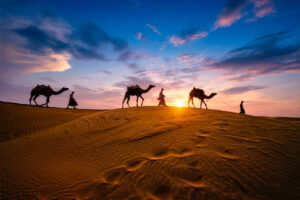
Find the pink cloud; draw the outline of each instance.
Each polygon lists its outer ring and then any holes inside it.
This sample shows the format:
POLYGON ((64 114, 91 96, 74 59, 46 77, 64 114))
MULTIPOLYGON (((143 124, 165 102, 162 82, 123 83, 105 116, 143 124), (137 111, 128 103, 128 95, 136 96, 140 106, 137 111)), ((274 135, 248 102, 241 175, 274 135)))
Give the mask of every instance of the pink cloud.
POLYGON ((146 24, 146 26, 150 28, 153 32, 159 34, 157 35, 161 35, 161 33, 156 26, 150 24, 146 24))
POLYGON ((244 9, 249 3, 254 4, 254 11, 253 9, 254 18, 247 19, 248 22, 255 21, 255 18, 261 18, 275 12, 274 6, 272 0, 253 0, 247 1, 243 0, 237 1, 233 0, 229 0, 223 9, 221 13, 218 18, 214 24, 214 30, 221 27, 228 27, 232 25, 234 23, 239 20, 244 16, 246 16, 246 13, 242 13, 244 9))
POLYGON ((169 40, 169 42, 175 46, 175 47, 178 46, 182 45, 187 42, 190 41, 203 38, 207 36, 208 33, 206 32, 197 32, 197 33, 185 36, 186 37, 176 36, 178 35, 173 35, 169 40))
POLYGON ((136 34, 135 32, 135 38, 139 40, 144 41, 145 39, 145 38, 141 32, 137 32, 136 34))
POLYGON ((254 10, 255 16, 260 18, 265 16, 270 15, 270 14, 275 12, 274 6, 272 1, 270 0, 252 0, 252 2, 254 5, 254 10))
POLYGON ((71 55, 68 53, 63 53, 57 54, 59 53, 50 52, 46 55, 41 55, 29 54, 16 48, 15 46, 8 44, 3 44, 0 48, 3 56, 0 57, 0 61, 3 65, 3 71, 8 74, 21 73, 33 73, 50 71, 57 72, 61 72, 71 68, 71 65, 67 62, 71 59, 71 55))
POLYGON ((239 20, 242 16, 240 12, 241 11, 237 11, 237 12, 231 14, 227 16, 223 16, 218 19, 215 23, 215 29, 221 27, 228 27, 232 25, 235 21, 239 20))
POLYGON ((247 1, 242 0, 240 1, 229 0, 223 9, 221 13, 218 18, 214 24, 214 30, 220 27, 227 27, 232 25, 235 21, 239 20, 243 16, 242 11, 245 6, 247 2, 247 1))

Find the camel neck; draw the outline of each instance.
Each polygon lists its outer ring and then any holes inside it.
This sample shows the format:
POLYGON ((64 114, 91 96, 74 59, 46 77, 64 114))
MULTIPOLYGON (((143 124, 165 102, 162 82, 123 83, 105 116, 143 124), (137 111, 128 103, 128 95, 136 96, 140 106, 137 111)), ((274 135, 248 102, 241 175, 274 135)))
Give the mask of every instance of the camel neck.
POLYGON ((205 95, 205 98, 208 99, 212 98, 214 95, 212 94, 208 95, 210 96, 205 95))
POLYGON ((146 93, 151 89, 149 85, 148 88, 145 90, 141 90, 144 92, 142 93, 146 93))
POLYGON ((58 91, 53 91, 52 94, 54 95, 58 95, 62 93, 63 92, 62 89, 58 91))

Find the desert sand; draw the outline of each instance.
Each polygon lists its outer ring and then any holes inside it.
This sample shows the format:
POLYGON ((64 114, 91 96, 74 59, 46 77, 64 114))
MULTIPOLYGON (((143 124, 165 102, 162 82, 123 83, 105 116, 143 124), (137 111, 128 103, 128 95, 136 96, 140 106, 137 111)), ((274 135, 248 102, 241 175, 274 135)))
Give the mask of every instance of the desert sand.
POLYGON ((1 102, 0 107, 1 144, 0 142, 1 188, 0 199, 136 199, 176 199, 180 200, 189 199, 300 199, 300 118, 283 118, 257 117, 221 111, 188 108, 164 107, 148 107, 99 111, 95 110, 71 110, 55 108, 45 108, 11 104, 1 102))

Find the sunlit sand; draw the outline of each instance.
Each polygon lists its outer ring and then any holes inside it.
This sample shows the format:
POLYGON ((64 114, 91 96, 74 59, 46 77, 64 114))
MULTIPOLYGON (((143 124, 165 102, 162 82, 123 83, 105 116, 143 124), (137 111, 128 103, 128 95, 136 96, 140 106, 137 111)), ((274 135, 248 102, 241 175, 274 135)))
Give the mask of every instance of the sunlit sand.
MULTIPOLYGON (((1 199, 148 199, 300 199, 299 180, 300 151, 299 147, 300 137, 300 118, 282 118, 256 117, 221 111, 189 108, 165 107, 148 107, 100 111, 94 110, 73 110, 50 108, 33 107, 4 103, 0 103, 1 113, 1 135, 0 152, 1 174, 1 199)), ((183 106, 178 102, 177 106, 183 106)))

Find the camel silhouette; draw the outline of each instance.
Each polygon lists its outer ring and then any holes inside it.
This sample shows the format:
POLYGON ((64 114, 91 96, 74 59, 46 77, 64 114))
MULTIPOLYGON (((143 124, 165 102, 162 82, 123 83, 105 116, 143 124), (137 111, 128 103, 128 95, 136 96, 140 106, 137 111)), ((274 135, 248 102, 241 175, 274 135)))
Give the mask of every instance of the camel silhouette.
POLYGON ((127 90, 124 97, 122 104, 122 108, 123 108, 125 100, 127 99, 127 104, 129 108, 130 106, 129 104, 130 96, 137 96, 136 102, 137 108, 138 106, 138 99, 141 98, 142 100, 141 106, 143 106, 144 98, 142 96, 143 93, 146 93, 151 89, 155 87, 154 85, 149 85, 147 89, 145 90, 141 88, 137 85, 135 86, 127 87, 127 90))
POLYGON ((202 108, 202 104, 203 102, 206 107, 207 110, 207 106, 204 100, 205 99, 210 99, 214 97, 214 96, 218 94, 216 93, 211 93, 209 96, 205 95, 204 90, 197 88, 194 87, 191 91, 189 95, 188 106, 190 106, 189 104, 191 100, 194 107, 195 108, 193 100, 194 96, 195 97, 201 100, 200 106, 200 110, 202 108))
POLYGON ((40 105, 46 105, 47 108, 50 101, 50 96, 54 95, 58 95, 70 89, 64 87, 59 90, 60 91, 55 91, 48 85, 49 86, 43 85, 37 85, 36 87, 32 89, 30 98, 29 101, 31 106, 31 102, 32 98, 36 105, 38 106, 37 101, 36 103, 36 98, 41 95, 45 96, 46 98, 46 103, 40 105))

